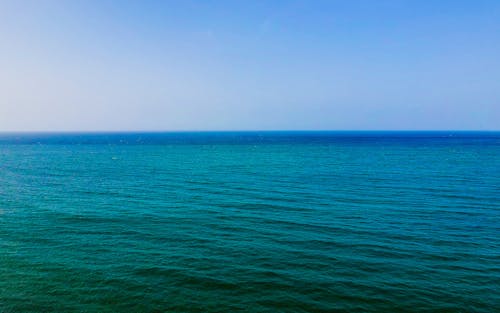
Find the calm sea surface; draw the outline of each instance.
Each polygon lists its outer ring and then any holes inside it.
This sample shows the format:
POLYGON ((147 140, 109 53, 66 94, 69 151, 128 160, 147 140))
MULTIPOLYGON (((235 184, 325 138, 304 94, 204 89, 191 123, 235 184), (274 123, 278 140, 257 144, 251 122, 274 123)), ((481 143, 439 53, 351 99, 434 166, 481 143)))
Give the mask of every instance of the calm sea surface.
POLYGON ((0 312, 338 312, 500 312, 500 133, 281 132, 228 133, 55 134, 0 134, 0 312))

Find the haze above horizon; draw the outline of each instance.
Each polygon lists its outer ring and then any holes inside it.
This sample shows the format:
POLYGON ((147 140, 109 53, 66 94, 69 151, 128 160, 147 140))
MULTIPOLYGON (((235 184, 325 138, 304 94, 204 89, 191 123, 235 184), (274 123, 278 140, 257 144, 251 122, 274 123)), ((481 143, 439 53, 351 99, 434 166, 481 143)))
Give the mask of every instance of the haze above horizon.
POLYGON ((499 130, 500 124, 500 1, 217 1, 7 1, 0 3, 0 131, 150 131, 225 130, 499 130))

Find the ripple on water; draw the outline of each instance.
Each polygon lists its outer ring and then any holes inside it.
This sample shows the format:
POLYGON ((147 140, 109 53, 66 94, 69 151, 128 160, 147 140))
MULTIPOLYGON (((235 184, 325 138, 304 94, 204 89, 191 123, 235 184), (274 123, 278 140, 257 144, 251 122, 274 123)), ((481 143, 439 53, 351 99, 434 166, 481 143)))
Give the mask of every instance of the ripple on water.
MULTIPOLYGON (((97 312, 133 311, 216 312, 238 311, 269 312, 384 312, 405 311, 494 312, 500 305, 500 254, 499 233, 500 137, 398 137, 337 138, 332 134, 268 138, 264 135, 244 137, 243 143, 232 137, 203 138, 192 134, 188 145, 184 138, 156 136, 149 145, 124 145, 135 138, 89 137, 86 145, 72 145, 70 138, 57 137, 58 144, 16 145, 0 141, 0 307, 7 312, 74 311, 97 312), (115 145, 91 144, 109 138, 125 140, 115 145)), ((140 140, 150 140, 143 133, 140 140)))

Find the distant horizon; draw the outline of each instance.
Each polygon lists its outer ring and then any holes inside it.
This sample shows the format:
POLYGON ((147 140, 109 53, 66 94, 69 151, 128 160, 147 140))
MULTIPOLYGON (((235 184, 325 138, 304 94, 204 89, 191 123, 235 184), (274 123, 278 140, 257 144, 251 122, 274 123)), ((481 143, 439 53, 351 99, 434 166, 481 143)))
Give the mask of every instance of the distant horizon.
POLYGON ((13 131, 8 130, 4 131, 0 130, 0 134, 132 134, 149 133, 153 134, 170 133, 249 133, 260 132, 264 133, 281 132, 296 133, 319 132, 336 132, 340 133, 345 132, 357 132, 361 133, 366 132, 417 132, 444 133, 451 132, 462 133, 466 132, 475 133, 493 133, 500 132, 500 129, 483 130, 479 129, 316 129, 312 130, 304 129, 272 129, 268 130, 264 129, 239 129, 231 130, 227 129, 215 130, 198 130, 195 129, 191 130, 60 130, 51 130, 33 131, 29 130, 13 131))

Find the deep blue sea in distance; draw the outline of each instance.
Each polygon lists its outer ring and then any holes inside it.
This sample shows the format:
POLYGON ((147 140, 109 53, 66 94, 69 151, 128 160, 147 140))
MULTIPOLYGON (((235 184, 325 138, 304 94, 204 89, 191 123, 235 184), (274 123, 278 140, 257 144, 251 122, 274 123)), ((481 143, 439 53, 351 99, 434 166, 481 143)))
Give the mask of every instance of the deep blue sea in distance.
POLYGON ((167 133, 0 133, 0 312, 500 312, 500 132, 173 132, 167 133))

